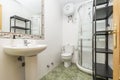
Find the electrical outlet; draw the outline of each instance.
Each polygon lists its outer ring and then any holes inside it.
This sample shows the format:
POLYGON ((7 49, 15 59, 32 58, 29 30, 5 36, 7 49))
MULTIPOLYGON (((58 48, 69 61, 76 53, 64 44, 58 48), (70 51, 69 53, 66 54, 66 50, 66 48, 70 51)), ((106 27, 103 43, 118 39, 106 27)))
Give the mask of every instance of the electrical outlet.
POLYGON ((53 61, 52 63, 51 61, 51 65, 54 65, 53 61))
POLYGON ((48 66, 47 64, 47 68, 50 68, 49 64, 48 66))

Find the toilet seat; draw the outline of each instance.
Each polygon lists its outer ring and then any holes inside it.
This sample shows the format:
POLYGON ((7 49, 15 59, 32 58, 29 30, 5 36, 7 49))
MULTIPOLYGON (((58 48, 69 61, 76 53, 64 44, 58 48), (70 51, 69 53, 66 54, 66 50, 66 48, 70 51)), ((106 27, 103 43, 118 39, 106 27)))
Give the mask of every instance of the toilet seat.
POLYGON ((71 53, 62 53, 61 56, 71 56, 73 54, 71 53))
POLYGON ((66 68, 70 66, 71 64, 74 51, 74 47, 72 45, 68 44, 69 45, 63 46, 61 56, 61 58, 64 63, 64 65, 66 68))

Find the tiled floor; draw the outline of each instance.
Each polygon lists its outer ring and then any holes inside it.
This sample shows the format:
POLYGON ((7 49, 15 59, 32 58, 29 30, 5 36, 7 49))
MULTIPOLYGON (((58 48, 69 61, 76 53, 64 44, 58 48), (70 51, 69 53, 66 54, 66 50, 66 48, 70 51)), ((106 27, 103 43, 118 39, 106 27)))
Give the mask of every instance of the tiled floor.
POLYGON ((60 65, 50 72, 45 76, 41 79, 39 80, 92 80, 92 76, 85 73, 79 70, 75 64, 72 64, 72 66, 68 68, 66 68, 62 65, 64 64, 62 64, 60 65))

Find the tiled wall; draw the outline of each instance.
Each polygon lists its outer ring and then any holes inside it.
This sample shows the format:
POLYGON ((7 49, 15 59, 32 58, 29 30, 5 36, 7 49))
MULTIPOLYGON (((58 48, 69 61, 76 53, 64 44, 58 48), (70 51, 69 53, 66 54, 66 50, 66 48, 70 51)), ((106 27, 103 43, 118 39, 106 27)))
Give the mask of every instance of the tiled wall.
POLYGON ((43 39, 41 36, 37 35, 33 35, 21 34, 16 33, 4 32, 0 32, 0 38, 12 39, 13 37, 16 39, 35 39, 40 40, 38 39, 43 39), (16 37, 14 37, 14 36, 15 36, 16 37))

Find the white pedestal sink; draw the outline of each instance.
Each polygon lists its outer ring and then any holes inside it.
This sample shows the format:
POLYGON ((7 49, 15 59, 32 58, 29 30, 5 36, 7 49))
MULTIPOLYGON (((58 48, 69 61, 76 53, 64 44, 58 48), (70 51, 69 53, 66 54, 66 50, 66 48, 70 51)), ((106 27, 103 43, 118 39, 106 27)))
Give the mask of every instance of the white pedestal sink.
POLYGON ((4 46, 4 52, 10 55, 17 56, 34 56, 38 54, 47 48, 47 45, 41 45, 27 46, 12 46, 8 45, 10 46, 4 46))
POLYGON ((47 45, 38 45, 24 46, 12 46, 8 45, 10 46, 4 46, 4 48, 3 48, 5 53, 13 56, 24 56, 25 58, 25 80, 38 80, 37 77, 38 77, 37 74, 37 56, 36 55, 40 53, 47 48, 47 45))

